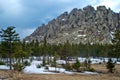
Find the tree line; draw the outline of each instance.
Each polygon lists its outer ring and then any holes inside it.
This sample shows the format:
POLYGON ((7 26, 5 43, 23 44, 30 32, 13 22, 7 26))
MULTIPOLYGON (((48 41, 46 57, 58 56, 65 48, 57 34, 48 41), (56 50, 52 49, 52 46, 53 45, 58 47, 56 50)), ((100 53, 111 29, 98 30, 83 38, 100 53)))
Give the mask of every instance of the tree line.
MULTIPOLYGON (((93 44, 91 45, 90 43, 86 44, 81 43, 77 44, 71 44, 68 39, 64 44, 51 44, 47 43, 47 39, 45 37, 43 42, 39 42, 38 40, 34 40, 30 42, 28 42, 20 41, 19 33, 18 35, 14 29, 15 29, 16 28, 11 26, 6 29, 1 29, 0 34, 1 39, 0 44, 0 57, 3 58, 8 58, 9 63, 10 67, 13 61, 16 60, 19 62, 21 59, 22 61, 26 58, 34 56, 39 57, 43 56, 43 58, 47 56, 48 56, 48 59, 46 60, 50 61, 49 57, 52 56, 59 56, 59 58, 67 61, 74 57, 74 58, 81 57, 113 57, 119 59, 120 57, 120 31, 116 31, 112 40, 111 39, 112 44, 93 44)), ((11 66, 10 69, 12 68, 11 66)))

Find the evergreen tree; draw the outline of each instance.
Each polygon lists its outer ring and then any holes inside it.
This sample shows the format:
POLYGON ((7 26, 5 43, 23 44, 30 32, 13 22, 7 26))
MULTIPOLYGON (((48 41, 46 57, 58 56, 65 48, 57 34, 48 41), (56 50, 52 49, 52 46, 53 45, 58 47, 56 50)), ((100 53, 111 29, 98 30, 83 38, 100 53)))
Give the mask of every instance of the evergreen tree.
POLYGON ((115 64, 110 57, 109 59, 106 66, 109 72, 113 73, 113 70, 115 66, 115 64))
POLYGON ((1 30, 1 34, 2 42, 6 42, 7 44, 6 48, 8 52, 10 63, 9 62, 10 66, 10 71, 12 68, 12 56, 11 56, 13 52, 12 51, 13 47, 13 43, 19 41, 19 36, 18 38, 19 34, 17 34, 15 30, 14 31, 15 27, 11 26, 9 27, 8 28, 4 30, 4 29, 1 30))
POLYGON ((24 58, 28 58, 28 56, 29 56, 27 52, 22 49, 22 45, 20 44, 18 45, 17 45, 15 50, 14 57, 19 60, 22 61, 23 64, 23 60, 24 58))
POLYGON ((76 63, 74 63, 73 68, 78 71, 79 71, 79 69, 81 65, 78 59, 76 59, 76 63))
POLYGON ((46 61, 45 57, 43 57, 42 66, 45 66, 46 65, 46 61))
POLYGON ((112 40, 113 45, 112 46, 112 50, 114 54, 117 59, 120 58, 120 30, 116 30, 115 35, 114 33, 114 38, 112 40))
POLYGON ((85 70, 90 70, 91 68, 91 63, 90 59, 87 58, 84 62, 84 67, 87 69, 85 70))
POLYGON ((55 72, 56 70, 57 65, 56 61, 58 57, 57 53, 55 51, 54 56, 53 63, 53 67, 55 67, 55 72))

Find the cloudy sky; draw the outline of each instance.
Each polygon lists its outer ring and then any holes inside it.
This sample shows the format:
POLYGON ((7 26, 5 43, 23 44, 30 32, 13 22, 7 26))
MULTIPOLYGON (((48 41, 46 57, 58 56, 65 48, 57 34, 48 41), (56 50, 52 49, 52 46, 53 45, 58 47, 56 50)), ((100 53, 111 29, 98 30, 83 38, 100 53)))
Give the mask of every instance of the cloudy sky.
POLYGON ((113 11, 118 12, 120 11, 120 0, 0 0, 0 28, 4 28, 4 29, 9 26, 14 26, 16 27, 16 31, 19 33, 21 38, 25 38, 24 37, 29 35, 30 34, 39 26, 43 23, 45 23, 45 24, 52 19, 57 17, 58 16, 62 13, 66 11, 70 11, 74 8, 82 8, 88 5, 91 5, 95 7, 100 5, 104 5, 108 8, 109 6, 113 11))

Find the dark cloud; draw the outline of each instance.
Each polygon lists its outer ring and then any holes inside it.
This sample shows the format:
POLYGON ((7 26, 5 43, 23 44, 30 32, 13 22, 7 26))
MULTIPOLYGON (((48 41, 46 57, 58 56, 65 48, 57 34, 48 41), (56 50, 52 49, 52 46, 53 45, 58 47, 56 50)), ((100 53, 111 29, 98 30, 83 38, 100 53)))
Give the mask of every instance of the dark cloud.
MULTIPOLYGON (((32 33, 32 31, 33 31, 39 26, 43 23, 46 23, 52 19, 55 18, 62 13, 66 11, 70 11, 74 8, 82 8, 87 5, 92 5, 94 6, 103 4, 108 6, 110 6, 106 3, 111 2, 113 2, 113 1, 109 0, 0 0, 0 19, 1 19, 0 23, 0 27, 2 28, 6 27, 11 26, 11 25, 16 27, 17 32, 21 35, 21 38, 23 38, 28 35, 32 33)), ((116 10, 118 10, 119 6, 118 7, 118 3, 120 3, 120 1, 114 0, 114 1, 114 3, 111 7, 116 10)))

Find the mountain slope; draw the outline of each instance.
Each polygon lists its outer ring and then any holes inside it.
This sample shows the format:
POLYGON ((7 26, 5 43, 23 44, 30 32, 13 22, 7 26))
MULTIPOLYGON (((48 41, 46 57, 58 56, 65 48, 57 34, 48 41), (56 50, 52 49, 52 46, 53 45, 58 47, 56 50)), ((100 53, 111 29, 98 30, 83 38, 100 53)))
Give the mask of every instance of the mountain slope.
POLYGON ((92 6, 87 6, 82 9, 80 9, 74 8, 70 13, 66 12, 65 12, 59 16, 55 19, 51 20, 47 25, 44 25, 44 24, 36 29, 31 35, 26 37, 24 40, 26 41, 30 41, 34 40, 43 41, 45 36, 46 38, 48 43, 56 43, 54 44, 63 43, 67 41, 65 40, 69 40, 70 43, 80 43, 80 42, 84 43, 88 43, 88 42, 92 44, 95 43, 110 43, 111 37, 112 39, 112 34, 115 30, 120 28, 120 13, 116 13, 114 12, 110 9, 108 9, 104 6, 98 6, 96 11, 92 6))

